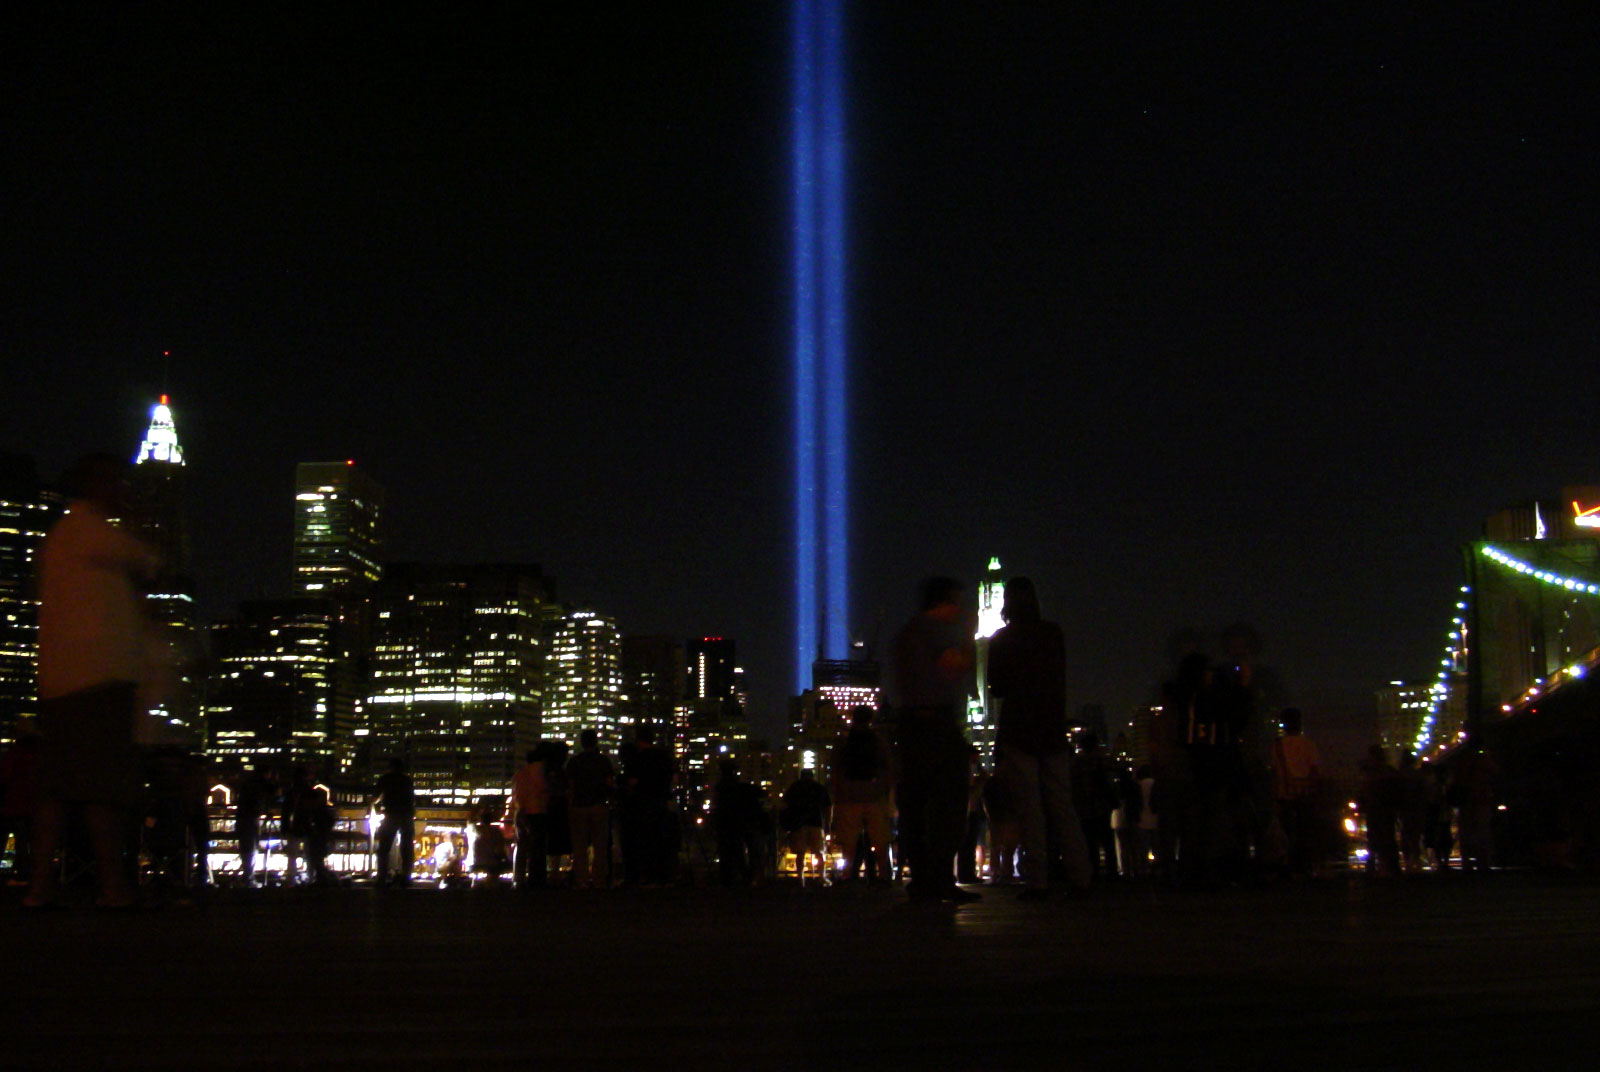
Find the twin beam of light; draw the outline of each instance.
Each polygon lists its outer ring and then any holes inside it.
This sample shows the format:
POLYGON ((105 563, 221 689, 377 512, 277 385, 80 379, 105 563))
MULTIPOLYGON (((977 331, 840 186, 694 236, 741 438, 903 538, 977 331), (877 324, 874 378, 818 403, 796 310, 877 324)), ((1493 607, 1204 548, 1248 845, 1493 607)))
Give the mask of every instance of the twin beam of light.
POLYGON ((812 662, 819 657, 844 658, 849 650, 848 621, 845 266, 844 161, 840 0, 793 0, 792 104, 794 349, 796 692, 810 688, 812 662))

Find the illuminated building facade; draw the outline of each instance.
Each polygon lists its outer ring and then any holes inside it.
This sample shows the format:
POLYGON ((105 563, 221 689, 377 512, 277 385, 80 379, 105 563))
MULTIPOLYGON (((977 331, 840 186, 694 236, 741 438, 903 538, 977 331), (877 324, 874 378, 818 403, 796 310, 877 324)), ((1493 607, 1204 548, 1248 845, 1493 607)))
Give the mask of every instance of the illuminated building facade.
POLYGON ((540 629, 552 597, 551 584, 536 565, 499 564, 477 565, 398 564, 388 567, 374 591, 371 673, 367 708, 373 770, 385 769, 389 759, 398 755, 408 760, 419 800, 438 805, 464 805, 488 796, 504 795, 523 754, 539 740, 543 660, 540 629))
POLYGON ((739 704, 738 687, 739 669, 737 665, 735 641, 728 638, 716 637, 690 638, 685 645, 686 657, 685 673, 686 687, 685 698, 693 701, 729 700, 739 704))
POLYGON ((637 724, 649 724, 659 727, 676 726, 678 710, 686 693, 685 654, 683 645, 671 637, 655 635, 623 636, 621 644, 621 667, 624 697, 618 721, 620 731, 637 724))
POLYGON ((24 456, 0 454, 0 743, 13 741, 20 717, 37 715, 36 667, 37 663, 37 603, 34 571, 37 551, 46 531, 60 513, 60 503, 47 496, 39 485, 33 460, 24 456))
MULTIPOLYGON (((815 769, 819 779, 825 781, 828 775, 828 761, 832 749, 849 729, 849 710, 860 705, 870 706, 880 717, 883 713, 880 664, 868 658, 849 660, 818 660, 813 663, 811 686, 791 701, 790 714, 791 734, 781 779, 793 780, 804 769, 815 769)), ((891 728, 875 715, 874 724, 888 735, 891 728)))
POLYGON ((849 591, 847 553, 848 460, 846 438, 846 318, 843 67, 842 52, 843 23, 840 0, 792 0, 791 128, 793 297, 795 600, 795 691, 807 688, 811 662, 820 657, 843 658, 848 652, 849 591))
POLYGON ((167 649, 166 659, 176 674, 172 696, 156 709, 171 725, 199 740, 204 731, 199 724, 201 684, 201 660, 193 582, 189 574, 190 544, 185 508, 186 465, 168 395, 162 395, 152 408, 148 428, 136 454, 130 479, 131 511, 127 524, 132 531, 157 551, 160 559, 160 572, 146 598, 150 618, 161 630, 160 636, 167 649))
POLYGON ((598 732, 602 749, 613 750, 620 744, 619 719, 623 710, 622 643, 615 621, 590 610, 572 610, 554 618, 550 623, 547 657, 546 695, 542 732, 544 738, 564 740, 575 748, 582 729, 592 728, 598 732))
POLYGON ((299 593, 309 596, 366 596, 381 577, 381 519, 384 496, 382 487, 351 462, 299 463, 296 468, 293 549, 294 582, 299 593))
POLYGON ((978 587, 977 628, 975 636, 975 658, 976 696, 968 700, 967 716, 969 737, 979 750, 985 764, 993 763, 998 711, 988 688, 987 665, 990 639, 1005 625, 1002 615, 1005 586, 1000 562, 997 557, 991 557, 983 578, 978 587))
POLYGON ((234 619, 215 623, 209 629, 212 656, 206 691, 207 754, 219 759, 239 759, 249 766, 262 761, 285 769, 291 763, 309 762, 327 776, 350 769, 359 711, 356 680, 349 660, 341 657, 339 611, 332 600, 304 599, 246 601, 234 619))
POLYGON ((685 645, 685 694, 677 712, 676 729, 676 750, 681 759, 687 788, 691 790, 715 782, 717 761, 724 757, 742 755, 749 737, 746 717, 743 672, 737 664, 735 641, 731 637, 690 638, 685 645))
POLYGON ((1433 719, 1428 727, 1430 735, 1442 740, 1453 740, 1465 726, 1467 693, 1465 673, 1452 670, 1444 680, 1421 682, 1394 681, 1376 691, 1375 703, 1379 741, 1392 757, 1402 752, 1415 750, 1419 731, 1427 719, 1433 719))
POLYGON ((817 702, 829 704, 840 713, 847 713, 852 707, 863 705, 871 707, 876 711, 882 707, 881 665, 869 659, 848 659, 844 660, 817 660, 812 666, 812 687, 809 691, 815 695, 817 702))

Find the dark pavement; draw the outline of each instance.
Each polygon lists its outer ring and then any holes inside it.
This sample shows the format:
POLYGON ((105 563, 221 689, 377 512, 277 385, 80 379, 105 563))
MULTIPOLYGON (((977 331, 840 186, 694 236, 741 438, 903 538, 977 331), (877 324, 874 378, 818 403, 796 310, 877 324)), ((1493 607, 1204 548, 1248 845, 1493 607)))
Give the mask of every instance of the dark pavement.
POLYGON ((0 1068, 203 1068, 794 1067, 1063 1068, 1589 1068, 1590 1023, 1600 1008, 1600 881, 1500 874, 1477 878, 1426 876, 1382 884, 1355 879, 1274 889, 1185 895, 1129 885, 1100 889, 1086 899, 1025 905, 1001 890, 968 907, 908 905, 899 890, 795 888, 544 892, 332 889, 217 891, 201 906, 119 916, 82 907, 39 913, 0 903, 5 967, 0 1068))

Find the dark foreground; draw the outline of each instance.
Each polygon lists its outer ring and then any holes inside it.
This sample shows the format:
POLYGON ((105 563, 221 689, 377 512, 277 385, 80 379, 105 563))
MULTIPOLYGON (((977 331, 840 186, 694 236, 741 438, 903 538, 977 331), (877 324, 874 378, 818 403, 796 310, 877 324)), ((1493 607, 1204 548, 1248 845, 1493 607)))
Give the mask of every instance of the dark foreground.
POLYGON ((1600 882, 1499 874, 1481 879, 1427 876, 1387 885, 1353 880, 1272 890, 1183 895, 1131 887, 1098 890, 1086 900, 1025 905, 1003 890, 969 907, 907 905, 900 891, 857 889, 554 891, 529 899, 510 891, 220 890, 201 906, 119 917, 82 909, 25 914, 12 899, 0 905, 1 1068, 690 1068, 862 1067, 1124 1069, 1209 1068, 1590 1068, 1591 1021, 1600 1009, 1600 882))

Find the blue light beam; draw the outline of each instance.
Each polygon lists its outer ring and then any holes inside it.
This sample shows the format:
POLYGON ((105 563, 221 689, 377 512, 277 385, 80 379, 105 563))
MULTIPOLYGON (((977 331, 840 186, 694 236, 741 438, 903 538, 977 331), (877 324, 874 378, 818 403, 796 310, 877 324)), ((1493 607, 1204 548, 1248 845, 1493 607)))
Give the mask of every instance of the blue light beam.
POLYGON ((792 113, 792 220, 794 308, 793 340, 794 410, 795 638, 797 693, 809 688, 811 660, 816 659, 818 626, 817 586, 816 341, 815 221, 813 199, 814 148, 813 143, 815 103, 813 96, 814 51, 811 4, 804 0, 797 0, 793 8, 793 49, 791 73, 792 113))
POLYGON ((811 662, 818 657, 844 658, 849 649, 846 253, 845 230, 845 136, 842 79, 842 20, 840 0, 795 0, 793 7, 792 103, 795 465, 795 640, 797 692, 810 687, 811 662))
POLYGON ((821 150, 822 294, 824 460, 825 630, 826 651, 830 658, 846 658, 849 649, 848 522, 848 459, 846 429, 847 342, 844 193, 845 139, 842 94, 842 30, 839 0, 827 0, 822 6, 821 150))

